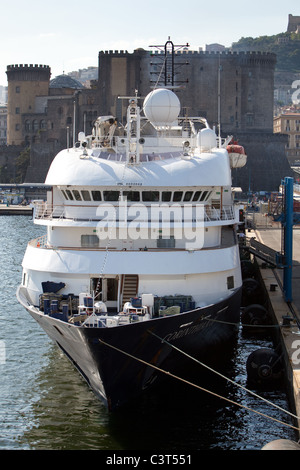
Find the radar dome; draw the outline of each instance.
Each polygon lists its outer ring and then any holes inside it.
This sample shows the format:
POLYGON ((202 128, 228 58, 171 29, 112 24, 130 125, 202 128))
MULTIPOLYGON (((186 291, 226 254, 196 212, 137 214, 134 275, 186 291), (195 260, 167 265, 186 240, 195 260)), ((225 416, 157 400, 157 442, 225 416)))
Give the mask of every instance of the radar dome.
POLYGON ((180 110, 180 103, 178 98, 171 90, 165 89, 156 89, 148 94, 144 100, 143 109, 145 115, 149 121, 153 124, 158 126, 171 125, 178 118, 180 110))

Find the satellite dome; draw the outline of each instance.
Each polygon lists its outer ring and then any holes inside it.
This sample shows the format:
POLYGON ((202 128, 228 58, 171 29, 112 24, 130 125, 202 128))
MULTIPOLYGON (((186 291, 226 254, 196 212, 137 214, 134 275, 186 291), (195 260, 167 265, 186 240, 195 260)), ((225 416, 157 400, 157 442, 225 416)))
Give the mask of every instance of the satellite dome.
POLYGON ((65 88, 80 89, 84 88, 84 87, 81 82, 73 78, 68 75, 63 74, 56 77, 50 81, 49 87, 52 88, 65 88))
POLYGON ((144 100, 143 109, 145 115, 150 122, 155 125, 162 126, 167 125, 171 125, 178 118, 180 110, 180 103, 178 98, 171 90, 167 89, 156 89, 148 94, 144 100))

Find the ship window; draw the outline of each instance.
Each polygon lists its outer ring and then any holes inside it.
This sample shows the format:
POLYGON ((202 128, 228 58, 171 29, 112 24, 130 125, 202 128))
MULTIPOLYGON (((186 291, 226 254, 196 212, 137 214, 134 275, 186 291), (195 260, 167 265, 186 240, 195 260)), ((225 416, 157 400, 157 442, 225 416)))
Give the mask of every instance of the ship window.
POLYGON ((90 192, 86 190, 82 190, 81 192, 83 200, 86 201, 90 201, 91 199, 90 192))
POLYGON ((172 193, 171 191, 163 191, 162 194, 162 200, 163 202, 167 202, 171 201, 172 193))
POLYGON ((81 247, 99 247, 99 239, 97 235, 81 235, 81 247))
POLYGON ((107 201, 118 201, 119 199, 119 191, 104 191, 104 200, 107 201))
POLYGON ((142 197, 143 201, 149 201, 154 202, 159 201, 159 192, 157 191, 143 191, 142 193, 142 197))
POLYGON ((68 197, 65 191, 63 190, 61 190, 63 195, 65 199, 68 199, 68 197))
POLYGON ((192 197, 193 193, 192 191, 187 191, 184 196, 184 199, 182 200, 186 201, 190 201, 192 197))
POLYGON ((127 199, 129 201, 139 201, 140 199, 140 193, 137 191, 124 191, 123 194, 127 199))
POLYGON ((172 236, 169 238, 162 238, 162 236, 160 236, 157 240, 157 247, 160 248, 175 248, 175 240, 174 236, 172 236))
POLYGON ((79 201, 82 200, 80 194, 78 190, 73 190, 73 193, 75 200, 79 201))
POLYGON ((199 198, 201 194, 201 191, 197 191, 194 193, 193 200, 193 201, 197 201, 199 198))
POLYGON ((74 199, 72 194, 70 190, 66 190, 66 193, 69 199, 72 200, 74 199))
POLYGON ((92 196, 94 201, 101 201, 102 197, 101 199, 101 192, 99 191, 92 191, 92 196))
POLYGON ((234 287, 234 276, 230 276, 228 277, 227 278, 227 288, 229 289, 233 289, 234 287))
POLYGON ((175 191, 173 196, 173 200, 174 202, 178 202, 181 201, 183 193, 182 191, 175 191))
POLYGON ((202 195, 201 196, 200 201, 204 201, 205 200, 208 193, 208 191, 203 191, 202 195))

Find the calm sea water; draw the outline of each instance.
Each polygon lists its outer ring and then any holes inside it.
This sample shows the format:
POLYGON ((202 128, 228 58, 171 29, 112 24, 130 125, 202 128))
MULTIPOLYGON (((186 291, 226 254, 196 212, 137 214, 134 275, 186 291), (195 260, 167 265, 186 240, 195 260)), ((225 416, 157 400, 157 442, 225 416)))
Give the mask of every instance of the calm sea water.
MULTIPOLYGON (((0 365, 0 450, 113 450, 187 452, 210 450, 258 450, 269 441, 281 438, 298 440, 293 429, 259 415, 248 409, 242 408, 172 379, 168 387, 158 389, 137 401, 134 406, 112 414, 98 401, 72 365, 17 302, 15 293, 21 278, 21 263, 28 240, 44 233, 43 228, 33 225, 31 217, 23 216, 0 216, 0 278, 1 282, 0 297, 0 365)), ((246 340, 240 331, 225 364, 224 374, 246 387, 246 359, 252 351, 271 344, 268 339, 251 338, 246 340)), ((220 378, 212 378, 210 385, 217 393, 245 406, 287 423, 292 424, 291 418, 283 412, 265 403, 232 384, 220 378)), ((290 410, 285 391, 282 389, 260 392, 262 396, 281 407, 290 410)), ((199 373, 195 379, 202 386, 201 377, 203 370, 199 365, 199 373)))

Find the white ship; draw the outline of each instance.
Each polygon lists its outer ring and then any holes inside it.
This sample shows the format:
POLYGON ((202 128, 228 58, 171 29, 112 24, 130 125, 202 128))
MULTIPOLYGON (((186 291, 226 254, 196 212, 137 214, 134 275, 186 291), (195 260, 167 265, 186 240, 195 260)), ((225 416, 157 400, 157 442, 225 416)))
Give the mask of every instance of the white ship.
POLYGON ((72 361, 95 393, 111 410, 125 403, 149 386, 159 374, 157 368, 173 372, 185 360, 171 345, 200 357, 222 354, 222 348, 231 337, 234 330, 232 323, 238 323, 242 283, 236 230, 239 219, 239 209, 234 205, 231 184, 231 168, 246 164, 240 153, 229 154, 227 150, 230 138, 222 142, 204 118, 180 118, 180 104, 175 92, 162 88, 151 92, 145 99, 141 111, 137 97, 129 98, 126 127, 120 127, 113 116, 98 117, 91 136, 80 133, 77 145, 60 152, 52 162, 45 183, 52 187, 45 202, 36 202, 34 209, 34 223, 47 227, 46 235, 29 242, 24 256, 22 280, 17 293, 18 300, 72 361))

